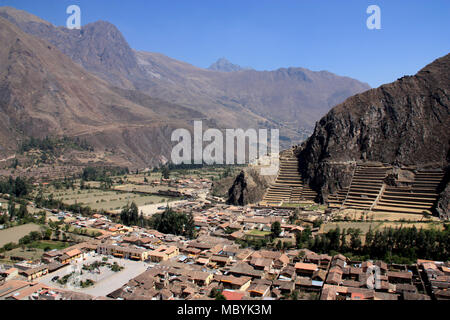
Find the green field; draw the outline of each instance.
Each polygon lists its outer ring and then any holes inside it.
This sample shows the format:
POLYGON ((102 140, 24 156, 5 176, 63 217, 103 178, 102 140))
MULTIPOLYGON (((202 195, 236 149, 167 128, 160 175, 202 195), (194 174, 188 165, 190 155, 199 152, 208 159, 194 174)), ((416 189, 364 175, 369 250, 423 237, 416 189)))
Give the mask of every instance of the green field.
MULTIPOLYGON (((68 205, 77 203, 83 206, 88 206, 95 210, 119 210, 128 203, 135 202, 137 206, 147 205, 157 203, 166 202, 168 199, 162 196, 137 194, 129 192, 109 191, 105 191, 93 189, 89 190, 73 190, 58 190, 53 193, 54 199, 57 199, 68 205)), ((49 196, 51 192, 47 192, 44 196, 49 196)), ((174 197, 169 200, 176 200, 174 197)))
POLYGON ((38 231, 38 233, 41 229, 41 226, 31 223, 14 227, 3 230, 0 230, 0 247, 2 247, 6 244, 11 242, 18 243, 19 239, 23 237, 33 231, 38 231))
POLYGON ((51 250, 56 249, 58 250, 63 249, 69 246, 70 246, 70 244, 66 242, 58 241, 44 240, 40 240, 42 241, 35 241, 27 245, 27 247, 32 248, 46 250, 44 249, 49 249, 51 250))
POLYGON ((255 229, 254 229, 250 231, 245 234, 251 236, 264 237, 269 235, 272 233, 269 231, 263 231, 255 229))

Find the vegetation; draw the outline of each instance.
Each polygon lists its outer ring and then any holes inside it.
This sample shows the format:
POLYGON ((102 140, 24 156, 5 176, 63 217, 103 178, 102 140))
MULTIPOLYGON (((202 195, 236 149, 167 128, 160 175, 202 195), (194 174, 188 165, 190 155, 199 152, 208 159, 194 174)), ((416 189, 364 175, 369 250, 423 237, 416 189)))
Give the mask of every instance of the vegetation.
POLYGON ((164 212, 160 214, 156 214, 148 221, 149 226, 163 233, 169 234, 182 235, 192 239, 195 238, 195 226, 193 217, 192 213, 187 214, 185 213, 176 212, 168 206, 167 206, 164 212))
POLYGON ((313 251, 320 253, 339 252, 363 259, 380 259, 390 263, 410 263, 419 258, 425 259, 446 261, 450 253, 450 225, 446 224, 444 230, 427 229, 407 228, 385 228, 381 231, 374 232, 370 229, 365 235, 365 242, 363 246, 361 235, 361 230, 354 228, 347 229, 342 231, 338 228, 330 230, 326 233, 312 237, 310 232, 307 228, 301 233, 297 235, 297 246, 300 248, 308 248, 313 251))
POLYGON ((47 197, 44 197, 41 189, 34 199, 34 201, 37 207, 44 208, 55 209, 74 212, 80 214, 84 216, 90 216, 95 212, 88 206, 83 206, 77 203, 68 205, 64 203, 59 199, 54 199, 53 194, 51 194, 47 197))
POLYGON ((22 197, 28 195, 31 189, 28 183, 24 178, 18 177, 14 180, 11 176, 6 180, 0 181, 0 193, 8 194, 13 195, 16 197, 22 197))
POLYGON ((23 153, 35 149, 48 153, 55 153, 57 150, 67 148, 78 150, 93 151, 94 149, 86 140, 82 140, 78 138, 70 138, 65 136, 61 138, 51 137, 47 137, 43 138, 43 139, 32 137, 22 143, 19 148, 19 152, 23 153))
POLYGON ((68 281, 72 275, 74 275, 75 272, 72 272, 72 273, 65 275, 61 278, 56 281, 61 285, 63 285, 67 284, 68 281))
POLYGON ((93 280, 89 279, 87 279, 87 280, 83 282, 84 281, 80 281, 80 287, 82 288, 86 288, 94 285, 96 283, 93 280))
POLYGON ((138 210, 138 209, 134 201, 129 206, 128 204, 122 209, 120 216, 120 220, 122 224, 129 226, 134 225, 138 225, 142 227, 145 225, 144 220, 142 214, 139 217, 138 210))
POLYGON ((271 225, 271 232, 272 238, 274 238, 278 237, 281 233, 282 231, 280 222, 276 221, 271 225))
POLYGON ((226 300, 225 296, 222 294, 222 290, 215 288, 213 288, 210 292, 209 296, 210 298, 214 298, 216 300, 226 300))
POLYGON ((116 167, 85 167, 81 175, 81 184, 84 189, 84 181, 98 181, 102 183, 101 186, 102 189, 107 189, 111 188, 112 184, 111 176, 118 176, 128 174, 129 172, 128 168, 116 167))

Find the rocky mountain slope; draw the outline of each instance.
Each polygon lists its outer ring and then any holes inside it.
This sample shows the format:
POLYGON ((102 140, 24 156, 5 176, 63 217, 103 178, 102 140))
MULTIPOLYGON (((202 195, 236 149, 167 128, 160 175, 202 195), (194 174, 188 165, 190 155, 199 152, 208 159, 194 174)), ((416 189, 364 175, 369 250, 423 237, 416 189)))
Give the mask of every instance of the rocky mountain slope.
POLYGON ((194 119, 204 119, 204 115, 196 111, 170 103, 149 97, 139 92, 116 88, 86 71, 50 43, 36 38, 25 33, 12 23, 0 17, 0 93, 0 138, 1 152, 6 155, 15 152, 20 141, 27 137, 63 136, 84 138, 95 147, 113 150, 115 154, 121 158, 124 164, 133 167, 157 162, 161 155, 169 155, 171 150, 170 135, 175 128, 188 127, 186 123, 194 119))
POLYGON ((12 22, 28 33, 48 41, 87 70, 116 86, 126 89, 136 89, 151 96, 194 109, 203 113, 215 121, 220 128, 278 128, 282 137, 281 141, 286 146, 298 143, 309 135, 316 121, 332 107, 352 95, 369 89, 368 85, 346 77, 342 77, 326 72, 314 72, 300 68, 291 68, 268 71, 245 70, 236 72, 225 72, 203 69, 172 59, 160 54, 133 51, 117 28, 109 23, 100 21, 83 26, 80 30, 71 30, 53 25, 25 12, 4 6, 0 10, 0 15, 12 22))
POLYGON ((208 68, 208 70, 226 72, 233 72, 245 70, 251 68, 244 68, 238 65, 232 63, 228 60, 225 58, 220 58, 208 68))
POLYGON ((352 172, 352 161, 373 161, 399 165, 432 166, 446 168, 450 157, 450 53, 426 66, 414 76, 406 76, 396 81, 354 96, 332 109, 316 126, 313 134, 297 151, 303 175, 313 188, 318 191, 323 199, 340 188, 348 185, 352 172))

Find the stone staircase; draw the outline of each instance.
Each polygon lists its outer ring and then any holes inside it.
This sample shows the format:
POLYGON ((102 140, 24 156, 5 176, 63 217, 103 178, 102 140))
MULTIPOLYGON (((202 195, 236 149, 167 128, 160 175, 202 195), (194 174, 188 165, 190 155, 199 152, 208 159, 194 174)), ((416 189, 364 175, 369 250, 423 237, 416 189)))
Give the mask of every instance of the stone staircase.
POLYGON ((375 203, 379 199, 383 189, 383 182, 387 174, 389 168, 381 164, 360 164, 355 168, 350 187, 341 189, 335 194, 329 196, 328 203, 330 208, 348 208, 364 210, 371 210, 375 203))
POLYGON ((422 170, 416 172, 412 183, 401 186, 390 186, 385 184, 384 180, 390 167, 385 166, 381 164, 361 164, 357 166, 353 175, 350 187, 342 189, 328 198, 328 204, 330 208, 334 208, 343 209, 347 208, 371 211, 397 213, 402 213, 421 214, 425 213, 430 214, 433 206, 438 198, 437 188, 444 176, 444 172, 438 169, 434 170, 422 170))
POLYGON ((291 149, 280 154, 280 166, 277 178, 273 184, 268 189, 263 199, 260 203, 260 205, 275 206, 280 206, 284 203, 302 203, 314 200, 317 194, 307 186, 304 185, 302 178, 298 170, 298 160, 293 153, 291 149))
POLYGON ((354 173, 350 187, 348 189, 347 195, 342 205, 342 207, 365 210, 370 210, 382 191, 383 183, 389 168, 380 164, 370 165, 366 164, 364 165, 358 165, 354 173))
POLYGON ((373 211, 377 211, 397 213, 406 213, 421 214, 426 213, 430 214, 432 208, 438 197, 437 188, 444 176, 444 172, 441 170, 425 170, 416 172, 413 183, 407 186, 397 186, 399 187, 386 186, 385 190, 378 203, 374 206, 373 211))

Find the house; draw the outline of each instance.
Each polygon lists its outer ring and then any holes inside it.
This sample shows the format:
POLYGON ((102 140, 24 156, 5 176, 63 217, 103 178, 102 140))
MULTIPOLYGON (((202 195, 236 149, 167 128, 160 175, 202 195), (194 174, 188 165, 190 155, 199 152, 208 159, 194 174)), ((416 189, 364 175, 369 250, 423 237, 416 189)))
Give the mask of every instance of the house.
POLYGON ((65 252, 65 253, 58 257, 58 260, 63 264, 67 264, 76 259, 80 258, 82 254, 82 252, 78 249, 74 249, 70 250, 65 252))
POLYGON ((294 267, 295 267, 297 275, 302 276, 306 276, 311 277, 316 270, 318 270, 318 266, 317 264, 307 263, 303 263, 300 262, 296 263, 294 267))
POLYGON ((4 266, 0 266, 0 277, 3 277, 5 281, 11 280, 12 279, 18 275, 18 269, 14 267, 4 266))
POLYGON ((23 270, 20 271, 19 274, 25 276, 28 280, 29 281, 33 280, 47 274, 48 273, 48 269, 47 265, 41 265, 39 266, 30 268, 23 270))
POLYGON ((48 290, 50 288, 40 283, 38 283, 21 289, 5 298, 5 300, 31 300, 31 296, 39 292, 44 289, 48 290))
POLYGON ((247 290, 251 283, 251 278, 249 277, 244 276, 240 277, 236 277, 231 275, 227 276, 218 276, 216 275, 218 282, 222 284, 225 289, 229 289, 243 291, 247 290))
POLYGON ((283 294, 288 294, 292 293, 293 290, 294 292, 295 287, 295 283, 292 281, 274 280, 272 286, 275 288, 279 290, 283 294))
POLYGON ((97 246, 97 253, 107 255, 113 255, 114 257, 127 259, 144 261, 148 258, 149 254, 147 250, 138 248, 130 247, 123 247, 118 245, 106 244, 101 244, 97 246))
POLYGON ((242 262, 235 265, 229 270, 229 274, 236 276, 247 276, 253 279, 260 279, 264 276, 264 272, 263 271, 254 269, 252 266, 244 262, 242 262))
POLYGON ((296 277, 296 270, 294 266, 288 265, 280 271, 279 276, 279 277, 284 279, 293 281, 296 277))
POLYGON ((267 297, 270 293, 271 284, 270 281, 264 280, 256 280, 251 282, 251 284, 247 290, 248 294, 249 292, 250 297, 254 297, 258 298, 267 297))
POLYGON ((412 276, 413 276, 412 272, 391 271, 388 271, 387 274, 390 283, 407 283, 411 284, 412 282, 412 276))
POLYGON ((338 285, 342 284, 342 270, 341 272, 337 271, 340 269, 336 268, 332 271, 330 269, 330 271, 327 276, 326 281, 327 284, 338 285))
POLYGON ((245 295, 245 293, 244 292, 240 292, 232 290, 224 290, 223 289, 222 294, 226 299, 227 300, 242 300, 242 299, 245 295))
POLYGON ((29 286, 34 285, 30 282, 18 280, 10 280, 0 285, 0 300, 4 300, 7 297, 19 291, 24 288, 31 287, 29 286))
POLYGON ((203 287, 201 286, 205 286, 209 285, 213 278, 213 274, 212 273, 197 271, 188 271, 186 275, 197 285, 203 287))
POLYGON ((195 261, 196 264, 203 265, 203 266, 206 265, 210 262, 209 257, 198 257, 195 261))
POLYGON ((272 259, 262 258, 252 258, 251 262, 250 260, 250 265, 251 265, 257 270, 261 270, 267 272, 269 272, 272 268, 274 262, 272 259))
POLYGON ((227 265, 231 262, 231 257, 228 256, 214 255, 212 257, 211 255, 210 261, 216 264, 221 267, 223 267, 227 265))

